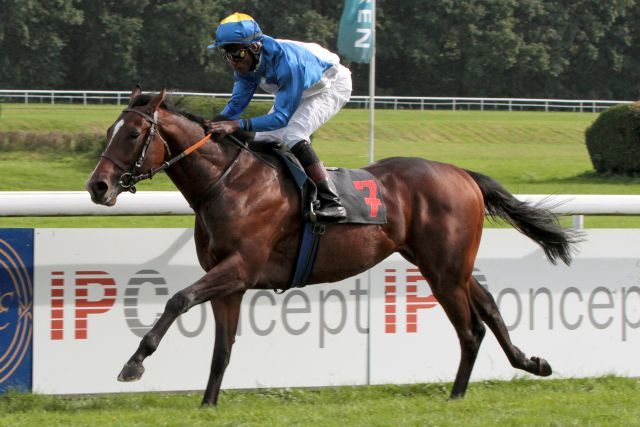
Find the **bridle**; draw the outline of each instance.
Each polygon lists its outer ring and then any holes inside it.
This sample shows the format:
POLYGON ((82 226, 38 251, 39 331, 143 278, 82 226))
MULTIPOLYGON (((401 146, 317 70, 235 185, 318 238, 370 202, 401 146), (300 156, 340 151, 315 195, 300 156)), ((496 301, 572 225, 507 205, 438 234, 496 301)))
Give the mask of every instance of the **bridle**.
POLYGON ((133 112, 141 116, 151 124, 141 152, 138 158, 131 169, 130 169, 120 161, 108 154, 106 150, 100 156, 109 160, 125 171, 119 178, 118 185, 124 189, 132 193, 136 192, 135 184, 140 181, 147 179, 151 179, 154 175, 170 166, 166 161, 159 167, 155 169, 151 168, 147 173, 142 173, 142 166, 147 155, 150 146, 154 139, 156 133, 165 146, 165 157, 171 154, 168 144, 157 129, 157 111, 151 116, 139 110, 132 108, 126 108, 122 112, 133 112))
MULTIPOLYGON (((132 112, 140 115, 151 124, 144 144, 141 153, 130 171, 126 172, 121 175, 117 184, 125 190, 135 194, 136 190, 135 184, 143 180, 150 179, 157 173, 165 170, 175 163, 193 152, 210 140, 211 134, 206 134, 205 137, 189 147, 179 154, 164 162, 159 167, 149 169, 147 173, 142 173, 142 165, 147 155, 148 149, 153 140, 156 133, 165 146, 165 158, 172 155, 167 142, 158 131, 157 111, 151 116, 139 110, 132 108, 126 108, 122 112, 132 112)), ((226 169, 209 190, 204 193, 208 193, 212 188, 216 188, 221 181, 227 176, 238 161, 242 150, 239 150, 234 160, 228 165, 226 169)), ((100 155, 115 164, 124 171, 128 171, 128 167, 118 160, 109 155, 106 150, 100 155)), ((232 135, 228 135, 235 144, 244 149, 247 150, 246 146, 232 135)))

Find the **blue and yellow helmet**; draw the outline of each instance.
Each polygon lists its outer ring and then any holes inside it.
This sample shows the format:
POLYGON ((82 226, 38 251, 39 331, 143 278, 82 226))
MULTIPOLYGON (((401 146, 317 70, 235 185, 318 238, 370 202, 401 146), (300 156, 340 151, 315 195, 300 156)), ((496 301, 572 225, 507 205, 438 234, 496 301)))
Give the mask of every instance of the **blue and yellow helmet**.
POLYGON ((210 48, 216 48, 231 44, 238 44, 247 45, 255 42, 261 39, 263 35, 257 22, 250 16, 246 14, 236 12, 222 20, 216 31, 215 41, 207 47, 210 48))

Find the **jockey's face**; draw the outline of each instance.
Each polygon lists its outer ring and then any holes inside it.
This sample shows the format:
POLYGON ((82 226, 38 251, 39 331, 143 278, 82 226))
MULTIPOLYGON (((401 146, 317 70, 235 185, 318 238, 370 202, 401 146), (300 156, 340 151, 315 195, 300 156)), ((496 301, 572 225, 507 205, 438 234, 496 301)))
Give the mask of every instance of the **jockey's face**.
POLYGON ((254 61, 255 62, 254 56, 249 51, 249 46, 236 44, 234 45, 228 45, 223 48, 222 53, 224 58, 231 66, 234 70, 240 73, 247 73, 255 67, 254 61))

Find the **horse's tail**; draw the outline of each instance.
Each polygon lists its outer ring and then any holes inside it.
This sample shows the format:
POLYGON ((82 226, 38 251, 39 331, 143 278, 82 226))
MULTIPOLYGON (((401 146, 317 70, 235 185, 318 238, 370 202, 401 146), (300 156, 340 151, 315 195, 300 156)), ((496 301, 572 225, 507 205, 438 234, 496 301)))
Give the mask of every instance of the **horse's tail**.
POLYGON ((551 263, 555 264, 559 257, 565 264, 569 265, 571 261, 572 245, 581 240, 581 233, 575 230, 563 229, 559 224, 555 215, 547 209, 520 201, 495 180, 485 175, 467 170, 466 172, 471 176, 481 189, 487 212, 491 217, 499 217, 540 245, 551 263))

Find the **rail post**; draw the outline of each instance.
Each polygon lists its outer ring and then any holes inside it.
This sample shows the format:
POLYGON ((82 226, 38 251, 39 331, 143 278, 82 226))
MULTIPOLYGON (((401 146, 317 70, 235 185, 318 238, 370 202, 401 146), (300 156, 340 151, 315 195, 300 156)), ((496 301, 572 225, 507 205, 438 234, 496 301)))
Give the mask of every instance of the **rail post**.
POLYGON ((584 227, 584 215, 572 215, 572 222, 573 228, 578 229, 583 229, 584 227))

